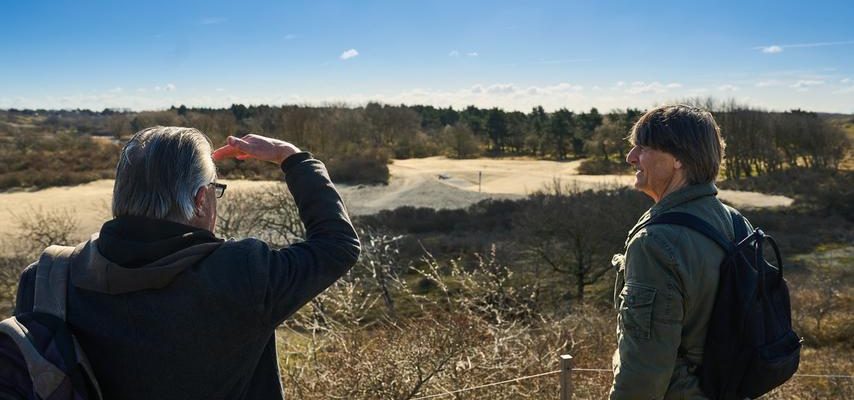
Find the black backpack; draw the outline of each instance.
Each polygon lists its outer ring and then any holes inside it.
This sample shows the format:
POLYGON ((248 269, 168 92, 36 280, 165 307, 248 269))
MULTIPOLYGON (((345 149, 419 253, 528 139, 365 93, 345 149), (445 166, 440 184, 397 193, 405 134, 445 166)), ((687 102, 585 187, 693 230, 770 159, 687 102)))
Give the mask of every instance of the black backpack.
POLYGON ((0 321, 0 399, 18 400, 31 399, 54 400, 66 399, 71 400, 102 399, 100 389, 85 355, 65 322, 67 288, 69 283, 70 263, 76 248, 61 246, 50 246, 44 252, 35 266, 35 294, 33 312, 26 312, 0 321))
POLYGON ((717 243, 727 253, 720 267, 720 280, 705 342, 703 360, 698 373, 703 391, 712 399, 735 399, 756 398, 783 384, 797 371, 802 339, 792 330, 790 300, 787 285, 783 278, 782 259, 776 242, 759 228, 748 234, 746 220, 739 214, 730 208, 736 240, 732 242, 705 221, 693 215, 679 212, 664 213, 653 218, 644 225, 663 224, 684 226, 700 233, 717 243), (771 246, 776 258, 776 267, 764 259, 763 244, 767 241, 771 246))

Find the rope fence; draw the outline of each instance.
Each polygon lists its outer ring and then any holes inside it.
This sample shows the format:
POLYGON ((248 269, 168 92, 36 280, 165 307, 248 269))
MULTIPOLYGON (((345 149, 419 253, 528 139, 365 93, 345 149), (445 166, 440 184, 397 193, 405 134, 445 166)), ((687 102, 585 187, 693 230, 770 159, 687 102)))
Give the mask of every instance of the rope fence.
MULTIPOLYGON (((495 382, 487 384, 434 394, 414 398, 411 400, 422 400, 438 398, 475 390, 512 383, 553 375, 560 374, 560 400, 570 400, 572 397, 572 385, 571 372, 595 372, 600 373, 604 372, 611 373, 613 369, 593 368, 572 368, 572 357, 569 355, 560 355, 560 362, 561 369, 552 371, 495 382)), ((854 379, 854 375, 828 374, 796 374, 792 377, 838 379, 854 379)))
POLYGON ((414 398, 413 400, 417 400, 428 399, 447 396, 464 392, 495 386, 531 379, 539 377, 557 374, 561 372, 561 370, 554 370, 556 371, 551 371, 533 375, 521 377, 493 383, 451 391, 414 398))

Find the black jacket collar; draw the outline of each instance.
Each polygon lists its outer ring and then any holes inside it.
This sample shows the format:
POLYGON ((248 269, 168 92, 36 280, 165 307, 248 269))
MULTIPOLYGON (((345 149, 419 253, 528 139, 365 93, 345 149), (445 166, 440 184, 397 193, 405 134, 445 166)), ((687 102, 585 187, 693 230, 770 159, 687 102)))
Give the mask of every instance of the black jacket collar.
POLYGON ((122 216, 107 222, 102 226, 97 243, 98 250, 105 258, 118 265, 128 268, 140 267, 154 262, 179 251, 195 245, 206 243, 223 242, 210 231, 166 220, 156 219, 134 216, 122 216))

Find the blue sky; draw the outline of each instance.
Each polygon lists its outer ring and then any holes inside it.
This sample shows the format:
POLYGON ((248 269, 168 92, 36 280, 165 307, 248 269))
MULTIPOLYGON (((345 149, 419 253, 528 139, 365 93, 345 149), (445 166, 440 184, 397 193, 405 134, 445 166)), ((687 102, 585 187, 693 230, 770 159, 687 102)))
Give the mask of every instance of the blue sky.
POLYGON ((745 1, 740 2, 686 1, 383 1, 243 2, 217 0, 192 2, 166 1, 5 1, 0 8, 0 108, 101 108, 160 109, 175 105, 220 107, 232 104, 317 104, 342 102, 358 106, 369 101, 463 107, 469 104, 527 111, 538 103, 550 110, 565 106, 570 109, 643 107, 695 96, 731 99, 772 110, 801 108, 818 111, 854 113, 854 1, 745 1))

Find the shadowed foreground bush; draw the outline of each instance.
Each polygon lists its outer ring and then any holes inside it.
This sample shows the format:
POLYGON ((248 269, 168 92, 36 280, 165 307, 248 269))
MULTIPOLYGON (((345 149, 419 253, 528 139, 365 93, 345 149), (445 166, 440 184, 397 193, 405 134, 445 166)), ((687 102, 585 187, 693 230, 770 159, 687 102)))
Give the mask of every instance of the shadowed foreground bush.
MULTIPOLYGON (((610 338, 600 332, 613 329, 611 315, 599 312, 579 310, 578 316, 568 319, 541 312, 534 301, 536 287, 516 282, 509 267, 497 263, 492 254, 482 258, 474 265, 440 264, 427 256, 419 266, 412 267, 420 277, 433 283, 425 294, 410 289, 405 278, 387 269, 387 287, 395 300, 395 312, 391 313, 376 284, 377 249, 367 248, 368 258, 285 325, 278 343, 287 396, 304 399, 346 398, 351 399, 408 399, 556 370, 560 354, 577 353, 576 366, 600 369, 613 349, 610 338)), ((526 380, 518 384, 480 389, 455 397, 504 399, 556 397, 558 388, 556 375, 526 380)), ((601 397, 607 390, 610 376, 596 373, 576 376, 576 394, 582 398, 601 397)))

